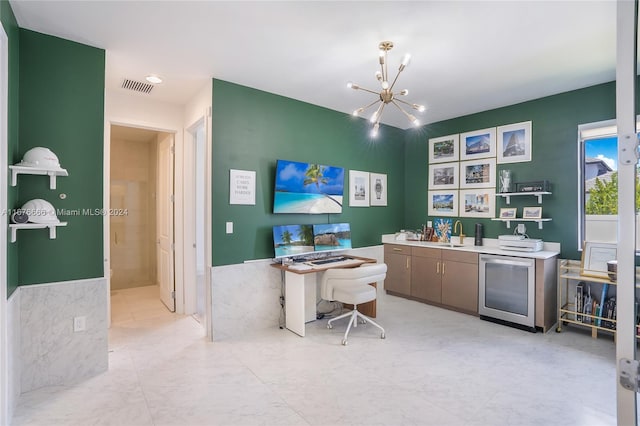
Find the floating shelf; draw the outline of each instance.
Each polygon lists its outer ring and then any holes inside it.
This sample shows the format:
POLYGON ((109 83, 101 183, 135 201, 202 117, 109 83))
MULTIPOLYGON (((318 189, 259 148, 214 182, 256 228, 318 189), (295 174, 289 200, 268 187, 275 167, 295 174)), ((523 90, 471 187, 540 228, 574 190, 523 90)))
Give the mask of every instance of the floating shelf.
POLYGON ((35 167, 15 165, 10 165, 9 167, 11 171, 11 186, 17 186, 17 174, 48 175, 50 178, 50 189, 56 189, 56 176, 68 176, 68 173, 66 169, 53 170, 35 167))
POLYGON ((10 229, 10 233, 11 243, 16 242, 17 238, 17 229, 40 229, 49 228, 49 239, 56 239, 56 231, 57 227, 66 226, 68 222, 58 222, 60 223, 42 224, 33 223, 17 224, 9 224, 10 229))
POLYGON ((521 222, 537 222, 538 224, 538 229, 543 229, 543 222, 547 222, 553 220, 550 218, 528 219, 529 218, 511 218, 507 219, 503 218, 492 218, 491 220, 495 221, 499 221, 506 222, 506 227, 510 229, 510 224, 512 221, 521 222))
POLYGON ((498 196, 502 197, 506 199, 506 205, 510 204, 510 197, 513 196, 518 196, 527 195, 536 196, 538 200, 538 204, 542 204, 542 196, 545 195, 549 195, 553 193, 549 192, 518 192, 516 193, 496 193, 496 196, 498 196))

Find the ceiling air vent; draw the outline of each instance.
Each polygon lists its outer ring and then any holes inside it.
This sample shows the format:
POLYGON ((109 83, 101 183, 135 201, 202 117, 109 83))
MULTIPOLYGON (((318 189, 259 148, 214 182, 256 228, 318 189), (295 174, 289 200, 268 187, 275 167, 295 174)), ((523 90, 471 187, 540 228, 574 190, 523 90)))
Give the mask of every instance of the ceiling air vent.
POLYGON ((143 93, 148 94, 153 90, 154 85, 146 83, 128 79, 124 79, 121 87, 124 89, 130 90, 143 93))

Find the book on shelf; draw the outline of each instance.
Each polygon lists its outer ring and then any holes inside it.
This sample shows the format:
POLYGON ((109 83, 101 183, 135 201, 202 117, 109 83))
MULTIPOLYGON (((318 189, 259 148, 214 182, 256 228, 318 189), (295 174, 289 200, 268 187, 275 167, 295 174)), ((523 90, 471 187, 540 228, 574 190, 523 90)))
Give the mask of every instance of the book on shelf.
MULTIPOLYGON (((584 282, 579 282, 576 286, 575 305, 576 313, 582 313, 583 311, 584 293, 584 282)), ((582 321, 583 317, 584 316, 576 314, 576 321, 582 321)))
MULTIPOLYGON (((608 292, 609 284, 605 282, 602 286, 602 290, 600 302, 600 307, 598 313, 597 311, 597 316, 600 317, 604 317, 603 312, 606 299, 608 292)), ((597 318, 596 323, 597 327, 602 325, 602 318, 597 318)))

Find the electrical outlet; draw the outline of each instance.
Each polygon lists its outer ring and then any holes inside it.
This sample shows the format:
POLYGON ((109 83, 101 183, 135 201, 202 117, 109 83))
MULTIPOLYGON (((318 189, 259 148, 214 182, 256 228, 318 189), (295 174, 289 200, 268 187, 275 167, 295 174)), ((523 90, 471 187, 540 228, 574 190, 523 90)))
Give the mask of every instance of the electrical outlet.
POLYGON ((86 331, 86 317, 84 316, 80 316, 78 317, 74 317, 73 322, 73 326, 74 332, 86 331))
POLYGON ((226 233, 229 234, 233 234, 233 222, 226 222, 226 233))
POLYGON ((521 223, 517 225, 517 227, 516 232, 521 235, 527 234, 526 233, 526 228, 525 224, 521 223))

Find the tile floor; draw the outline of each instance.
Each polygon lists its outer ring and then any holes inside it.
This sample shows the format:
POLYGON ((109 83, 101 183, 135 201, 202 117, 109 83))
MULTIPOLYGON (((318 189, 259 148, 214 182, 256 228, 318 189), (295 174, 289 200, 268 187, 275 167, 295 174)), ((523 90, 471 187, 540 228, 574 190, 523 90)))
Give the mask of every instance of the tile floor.
POLYGON ((378 322, 386 328, 386 339, 382 341, 374 327, 360 326, 351 334, 348 347, 340 344, 344 327, 326 328, 326 320, 308 324, 306 339, 276 328, 212 343, 205 341, 201 327, 192 317, 170 314, 158 300, 156 287, 117 291, 112 295, 113 323, 110 333, 110 371, 75 385, 39 389, 22 395, 12 425, 411 425, 615 425, 615 346, 611 338, 591 339, 590 335, 567 327, 562 333, 533 334, 381 293, 378 302, 378 322))

